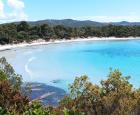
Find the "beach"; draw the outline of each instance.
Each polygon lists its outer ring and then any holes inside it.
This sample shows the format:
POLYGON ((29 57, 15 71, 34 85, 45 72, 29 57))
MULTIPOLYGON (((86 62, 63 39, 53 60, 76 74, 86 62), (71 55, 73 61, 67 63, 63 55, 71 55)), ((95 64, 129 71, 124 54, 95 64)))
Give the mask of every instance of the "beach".
POLYGON ((22 47, 20 48, 28 46, 45 45, 50 44, 67 43, 72 42, 89 41, 109 41, 114 40, 112 41, 125 40, 140 40, 140 37, 134 37, 136 38, 132 37, 124 38, 108 37, 101 37, 103 38, 95 37, 89 37, 87 38, 73 38, 69 40, 64 39, 62 40, 54 40, 46 41, 42 39, 40 39, 33 41, 29 43, 25 42, 17 44, 10 44, 4 45, 0 45, 0 51, 7 50, 15 48, 19 48, 22 47))

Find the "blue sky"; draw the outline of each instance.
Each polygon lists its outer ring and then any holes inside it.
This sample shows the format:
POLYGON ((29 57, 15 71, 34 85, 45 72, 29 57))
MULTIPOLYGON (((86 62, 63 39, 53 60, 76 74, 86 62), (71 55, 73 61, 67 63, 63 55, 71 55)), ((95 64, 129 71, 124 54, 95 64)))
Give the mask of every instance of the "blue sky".
POLYGON ((69 19, 86 20, 90 20, 102 22, 107 22, 126 21, 133 21, 140 22, 140 0, 0 0, 0 22, 14 21, 25 20, 34 20, 53 19, 69 19))

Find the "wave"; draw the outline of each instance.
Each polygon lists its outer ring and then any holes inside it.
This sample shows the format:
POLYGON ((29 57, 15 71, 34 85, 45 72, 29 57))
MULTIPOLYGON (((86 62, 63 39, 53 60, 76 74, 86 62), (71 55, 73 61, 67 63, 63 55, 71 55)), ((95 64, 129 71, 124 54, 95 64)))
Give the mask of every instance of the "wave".
POLYGON ((33 73, 29 68, 29 64, 37 58, 35 57, 31 57, 25 65, 25 70, 28 74, 31 79, 33 78, 33 73))

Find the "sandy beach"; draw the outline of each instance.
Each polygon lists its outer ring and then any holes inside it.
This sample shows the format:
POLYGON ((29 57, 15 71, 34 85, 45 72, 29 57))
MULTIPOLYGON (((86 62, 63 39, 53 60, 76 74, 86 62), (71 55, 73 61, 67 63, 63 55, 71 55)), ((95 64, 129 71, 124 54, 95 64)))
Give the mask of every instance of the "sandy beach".
POLYGON ((94 37, 90 37, 88 38, 77 38, 76 40, 76 38, 69 40, 64 40, 66 39, 62 40, 51 40, 47 42, 46 41, 41 39, 33 41, 29 43, 23 42, 24 43, 14 44, 0 45, 0 51, 11 49, 16 48, 24 47, 28 46, 43 45, 51 44, 64 43, 73 42, 88 41, 107 41, 116 40, 114 41, 123 40, 140 40, 140 37, 137 37, 133 38, 135 37, 122 38, 110 37, 104 38, 106 37, 100 38, 94 37))

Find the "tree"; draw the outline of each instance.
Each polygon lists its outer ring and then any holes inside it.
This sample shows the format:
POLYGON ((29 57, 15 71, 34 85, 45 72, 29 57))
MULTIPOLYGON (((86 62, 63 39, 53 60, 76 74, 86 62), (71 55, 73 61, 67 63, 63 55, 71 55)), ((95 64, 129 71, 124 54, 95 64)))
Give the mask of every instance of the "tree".
POLYGON ((46 40, 47 41, 51 39, 54 35, 54 33, 53 28, 46 24, 42 24, 44 25, 41 25, 41 30, 42 38, 46 40))
POLYGON ((21 89, 22 81, 22 77, 20 75, 16 74, 12 66, 9 64, 8 63, 4 57, 0 58, 0 67, 1 75, 5 74, 7 81, 8 79, 11 84, 12 84, 13 88, 18 90, 21 89))
POLYGON ((17 25, 17 32, 23 31, 28 32, 29 28, 30 28, 29 24, 25 21, 21 21, 23 22, 19 22, 21 23, 17 25))
POLYGON ((0 107, 4 108, 5 110, 6 111, 14 113, 16 113, 20 114, 24 112, 26 108, 27 104, 28 106, 29 101, 27 97, 22 95, 20 91, 14 89, 10 83, 8 82, 10 81, 0 81, 0 107))
POLYGON ((54 31, 57 37, 60 39, 66 38, 67 36, 66 28, 64 26, 60 25, 54 27, 54 31))
POLYGON ((77 77, 72 85, 70 85, 70 98, 68 97, 64 98, 61 102, 60 108, 61 106, 61 108, 65 107, 70 110, 72 110, 78 112, 84 112, 85 114, 94 115, 139 115, 140 111, 140 106, 139 108, 140 102, 140 90, 135 90, 129 82, 129 76, 127 77, 122 76, 122 73, 118 70, 111 71, 113 70, 111 70, 108 76, 108 79, 106 80, 101 81, 101 85, 98 86, 93 84, 89 81, 87 76, 85 76, 77 77))

